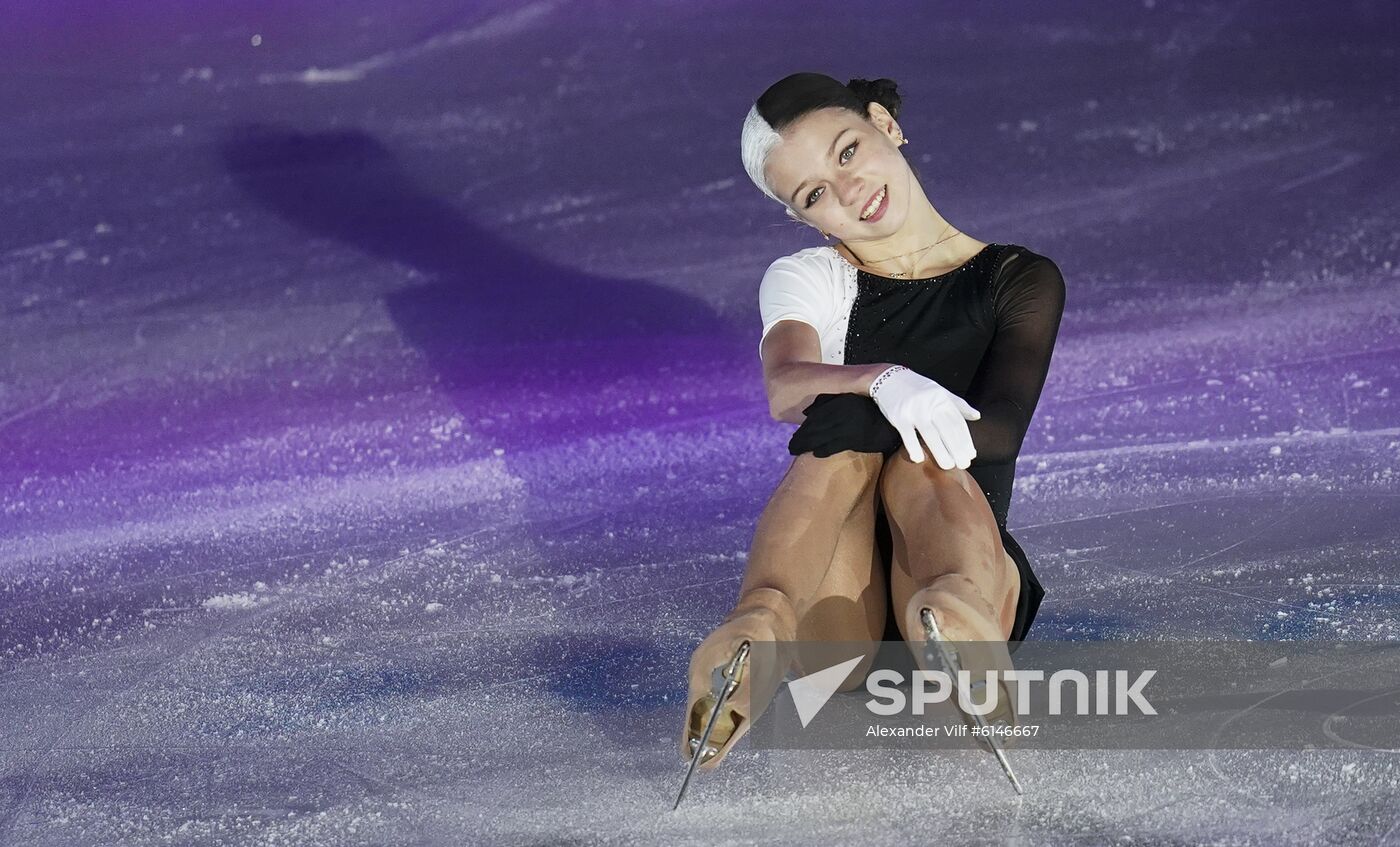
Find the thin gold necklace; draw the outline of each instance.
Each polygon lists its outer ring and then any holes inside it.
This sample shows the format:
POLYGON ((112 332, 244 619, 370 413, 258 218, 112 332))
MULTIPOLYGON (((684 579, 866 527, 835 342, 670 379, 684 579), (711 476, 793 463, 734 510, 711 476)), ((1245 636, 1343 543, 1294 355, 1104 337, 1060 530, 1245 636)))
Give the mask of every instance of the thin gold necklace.
MULTIPOLYGON (((955 236, 960 233, 954 229, 953 235, 942 238, 926 246, 904 254, 900 254, 873 262, 869 262, 856 258, 863 264, 869 266, 916 254, 921 253, 955 236)), ((900 278, 910 276, 913 272, 912 270, 903 272, 889 272, 888 275, 894 278, 900 278)), ((951 223, 945 228, 944 233, 951 227, 951 223)), ((846 249, 850 250, 848 244, 846 249)), ((855 255, 852 249, 852 255, 855 255)))

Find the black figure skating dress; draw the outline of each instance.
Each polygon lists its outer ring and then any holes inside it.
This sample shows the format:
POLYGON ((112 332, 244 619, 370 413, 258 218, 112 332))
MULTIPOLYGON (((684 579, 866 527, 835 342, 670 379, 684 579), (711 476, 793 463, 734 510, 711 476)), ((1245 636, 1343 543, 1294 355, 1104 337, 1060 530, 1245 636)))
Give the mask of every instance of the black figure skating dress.
MULTIPOLYGON (((1022 581, 1011 641, 1013 649, 1026 637, 1045 592, 1019 543, 1006 529, 1017 457, 1045 381, 1064 306, 1064 283, 1058 267, 1048 258, 1017 244, 989 244, 958 268, 938 276, 906 280, 881 276, 855 267, 832 247, 807 248, 773 262, 764 276, 759 295, 764 337, 781 319, 801 320, 815 327, 821 341, 823 362, 838 364, 901 363, 962 397, 982 414, 980 420, 967 422, 977 454, 969 469, 991 505, 1006 550, 1016 562, 1022 581)), ((876 519, 876 537, 887 569, 890 565, 892 547, 888 522, 881 507, 876 519)), ((887 614, 886 640, 901 640, 893 608, 887 614)))

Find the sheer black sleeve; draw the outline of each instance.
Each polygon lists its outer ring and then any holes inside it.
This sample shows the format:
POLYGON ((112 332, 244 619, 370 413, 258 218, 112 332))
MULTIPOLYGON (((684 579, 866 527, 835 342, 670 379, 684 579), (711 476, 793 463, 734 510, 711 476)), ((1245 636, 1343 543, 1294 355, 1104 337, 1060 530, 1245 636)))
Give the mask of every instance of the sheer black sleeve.
POLYGON ((1019 452, 1045 382, 1064 307, 1065 290, 1062 276, 1054 261, 1017 246, 1013 255, 1007 257, 993 280, 992 307, 995 332, 964 399, 981 413, 980 420, 967 422, 977 454, 975 465, 1013 461, 1019 452))

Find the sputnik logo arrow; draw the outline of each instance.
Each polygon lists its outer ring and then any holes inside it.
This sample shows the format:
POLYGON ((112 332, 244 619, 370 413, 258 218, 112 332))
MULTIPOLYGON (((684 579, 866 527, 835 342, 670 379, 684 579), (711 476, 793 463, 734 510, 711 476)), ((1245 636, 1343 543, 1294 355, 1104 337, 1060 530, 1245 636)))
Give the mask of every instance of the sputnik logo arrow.
POLYGON ((851 672, 861 662, 863 657, 858 656, 839 664, 788 682, 789 688, 803 728, 807 726, 851 672))

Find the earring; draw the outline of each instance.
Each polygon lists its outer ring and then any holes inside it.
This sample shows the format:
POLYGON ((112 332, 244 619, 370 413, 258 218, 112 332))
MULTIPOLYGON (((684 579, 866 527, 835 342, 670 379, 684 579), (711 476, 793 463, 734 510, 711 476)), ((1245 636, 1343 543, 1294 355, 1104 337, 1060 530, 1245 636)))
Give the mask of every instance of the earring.
POLYGON ((909 143, 909 139, 901 135, 899 144, 902 146, 909 143))
POLYGON ((830 236, 827 232, 819 230, 823 236, 825 240, 830 240, 830 236))

